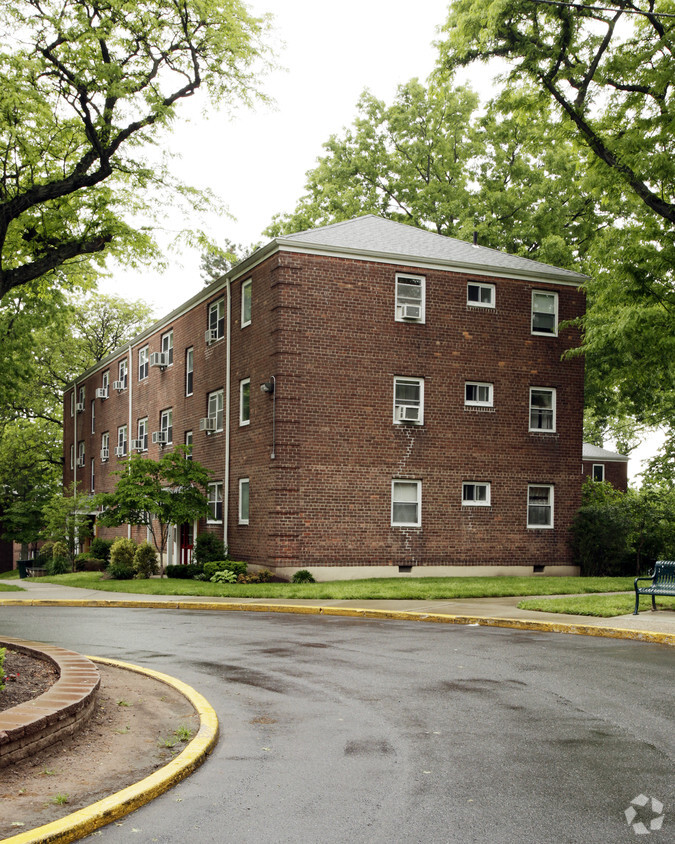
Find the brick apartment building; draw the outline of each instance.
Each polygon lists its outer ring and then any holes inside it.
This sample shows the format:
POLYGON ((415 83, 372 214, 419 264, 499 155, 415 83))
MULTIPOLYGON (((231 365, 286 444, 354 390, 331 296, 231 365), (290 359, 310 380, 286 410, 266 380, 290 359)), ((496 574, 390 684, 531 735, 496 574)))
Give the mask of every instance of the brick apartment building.
MULTIPOLYGON (((572 573, 568 529, 580 501, 582 440, 583 361, 562 356, 579 342, 577 331, 560 325, 583 314, 582 275, 371 216, 277 238, 82 376, 65 392, 64 481, 95 492, 112 490, 120 458, 133 451, 157 458, 161 449, 188 443, 195 458, 212 471, 208 518, 200 524, 175 526, 168 562, 187 561, 196 532, 209 529, 223 536, 233 557, 289 576, 297 569, 308 568, 320 579, 401 574, 572 573)), ((128 531, 99 529, 99 536, 126 535, 128 531)), ((133 528, 132 538, 145 539, 145 529, 133 528)))

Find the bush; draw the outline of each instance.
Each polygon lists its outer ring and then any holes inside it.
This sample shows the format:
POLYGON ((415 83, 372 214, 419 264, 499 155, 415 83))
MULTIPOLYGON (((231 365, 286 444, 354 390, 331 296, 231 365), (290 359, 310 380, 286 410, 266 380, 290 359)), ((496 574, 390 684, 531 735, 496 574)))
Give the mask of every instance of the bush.
POLYGON ((193 579, 198 575, 203 574, 203 566, 195 564, 188 564, 186 565, 179 564, 175 565, 168 565, 165 570, 167 577, 179 579, 193 579))
POLYGON ((36 562, 39 567, 46 567, 53 557, 53 552, 54 542, 48 541, 50 542, 45 542, 39 550, 37 555, 36 562))
POLYGON ((93 558, 105 561, 106 564, 110 559, 110 553, 113 540, 107 540, 97 537, 92 540, 90 546, 90 553, 93 558))
POLYGON ((152 575, 157 574, 158 568, 157 554, 153 546, 146 541, 138 546, 135 552, 133 560, 133 567, 136 579, 147 579, 152 575))
POLYGON ((292 583, 316 583, 315 579, 311 572, 305 569, 294 572, 292 579, 292 583))
POLYGON ((210 582, 215 583, 234 583, 238 581, 238 576, 234 572, 229 570, 224 569, 222 570, 216 571, 210 579, 210 582))
POLYGON ((249 575, 239 575, 239 582, 251 584, 258 583, 264 583, 271 582, 273 577, 272 573, 268 569, 263 569, 255 574, 249 575))
POLYGON ((209 580, 218 571, 223 571, 225 570, 233 572, 236 576, 245 575, 247 570, 247 563, 227 560, 221 560, 219 561, 210 561, 204 564, 203 568, 203 572, 209 580))
POLYGON ((65 542, 58 541, 53 543, 52 548, 52 558, 61 558, 70 559, 68 548, 65 542))
POLYGON ((227 548, 222 539, 213 533, 207 533, 205 532, 198 535, 196 539, 194 551, 194 558, 195 562, 202 565, 208 562, 221 561, 227 557, 227 548))
POLYGON ((134 569, 121 563, 117 564, 112 562, 108 564, 106 571, 109 578, 112 579, 125 580, 134 578, 134 569))
POLYGON ((134 575, 133 561, 137 545, 132 541, 125 538, 119 538, 113 542, 110 551, 110 560, 107 571, 110 578, 123 580, 128 579, 132 579, 134 575))
POLYGON ((85 560, 80 563, 76 563, 76 571, 100 572, 105 570, 107 564, 105 560, 95 558, 90 556, 85 560))
POLYGON ((72 567, 68 558, 59 556, 54 556, 52 560, 48 562, 45 568, 46 574, 51 576, 56 575, 64 574, 72 571, 72 567))

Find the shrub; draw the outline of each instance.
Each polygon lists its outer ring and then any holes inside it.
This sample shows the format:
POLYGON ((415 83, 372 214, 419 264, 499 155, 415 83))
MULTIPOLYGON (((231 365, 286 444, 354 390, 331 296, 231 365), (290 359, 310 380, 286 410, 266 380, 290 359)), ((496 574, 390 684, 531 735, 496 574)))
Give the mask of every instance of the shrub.
POLYGON ((292 583, 316 583, 315 579, 311 572, 305 569, 294 572, 292 579, 292 583))
POLYGON ((204 564, 203 569, 203 573, 210 579, 216 572, 225 570, 233 572, 237 576, 246 574, 247 568, 247 563, 227 560, 222 560, 218 561, 210 561, 204 564))
POLYGON ((122 580, 133 579, 134 575, 134 571, 133 568, 120 563, 119 564, 110 562, 106 570, 107 574, 110 579, 117 579, 122 580))
POLYGON ((203 573, 203 566, 195 564, 188 564, 186 565, 179 564, 175 565, 167 565, 165 572, 167 577, 179 579, 193 579, 198 575, 203 573))
POLYGON ((133 560, 133 567, 136 579, 147 579, 152 575, 156 574, 158 570, 157 554, 153 546, 146 541, 138 546, 135 552, 133 560))
POLYGON ((62 558, 69 559, 69 553, 68 548, 65 542, 58 541, 53 543, 52 548, 52 558, 62 558))
POLYGON ((124 538, 119 538, 113 542, 110 552, 110 561, 107 570, 109 576, 113 579, 132 579, 134 575, 133 561, 137 545, 131 540, 124 538))
POLYGON ((105 570, 107 564, 105 560, 94 558, 96 557, 89 556, 88 558, 80 563, 76 563, 76 571, 100 572, 105 570))
POLYGON ((110 558, 110 553, 113 540, 107 540, 97 537, 92 540, 90 546, 90 555, 94 558, 108 562, 110 558))
POLYGON ((45 568, 46 574, 50 576, 64 574, 69 572, 73 569, 68 558, 59 556, 54 556, 52 560, 48 562, 45 568))
POLYGON ((213 533, 207 533, 205 532, 198 535, 196 539, 194 551, 194 558, 195 562, 202 565, 208 562, 221 561, 227 557, 227 548, 222 539, 213 533))
POLYGON ((229 570, 224 569, 222 570, 216 571, 210 579, 210 582, 215 583, 234 583, 238 581, 238 576, 234 572, 229 570))
POLYGON ((46 568, 47 564, 53 559, 53 552, 54 542, 49 541, 44 543, 38 552, 36 561, 38 566, 46 568))
POLYGON ((239 575, 239 582, 252 584, 257 583, 264 583, 271 582, 273 575, 268 569, 263 569, 255 574, 249 575, 239 575))

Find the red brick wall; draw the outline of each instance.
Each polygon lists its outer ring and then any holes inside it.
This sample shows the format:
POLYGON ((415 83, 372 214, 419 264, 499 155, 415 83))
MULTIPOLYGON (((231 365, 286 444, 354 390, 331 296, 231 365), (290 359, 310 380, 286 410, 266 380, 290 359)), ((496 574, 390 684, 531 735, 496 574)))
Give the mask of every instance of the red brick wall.
POLYGON ((605 468, 605 481, 609 482, 616 488, 625 492, 628 486, 627 469, 627 462, 623 462, 596 460, 582 460, 584 478, 589 477, 593 477, 593 466, 597 464, 603 464, 605 468))

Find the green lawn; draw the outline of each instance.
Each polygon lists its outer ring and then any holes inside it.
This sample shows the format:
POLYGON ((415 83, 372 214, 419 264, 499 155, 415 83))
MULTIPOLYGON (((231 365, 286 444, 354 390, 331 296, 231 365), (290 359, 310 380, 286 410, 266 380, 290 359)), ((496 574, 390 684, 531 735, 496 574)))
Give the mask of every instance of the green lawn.
POLYGON ((42 581, 77 587, 127 593, 166 595, 306 599, 330 599, 429 600, 449 598, 495 597, 625 591, 633 590, 633 578, 516 577, 394 578, 376 578, 364 580, 336 581, 313 584, 272 583, 264 584, 214 584, 207 582, 177 579, 160 579, 120 581, 101 579, 100 573, 77 573, 41 578, 42 581))
POLYGON ((23 591, 18 586, 10 584, 0 583, 0 592, 23 591))
MULTIPOLYGON (((518 607, 523 609, 574 615, 584 615, 600 617, 610 617, 623 615, 634 612, 635 600, 633 595, 591 595, 556 598, 535 598, 524 600, 518 603, 518 607)), ((657 609, 675 610, 675 599, 656 597, 657 609)), ((651 600, 649 596, 640 596, 640 614, 651 612, 651 600)))
POLYGON ((19 573, 18 568, 17 570, 13 570, 5 572, 0 573, 0 580, 11 579, 19 579, 19 573))

